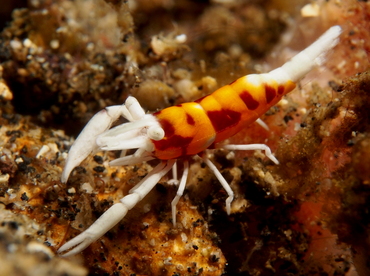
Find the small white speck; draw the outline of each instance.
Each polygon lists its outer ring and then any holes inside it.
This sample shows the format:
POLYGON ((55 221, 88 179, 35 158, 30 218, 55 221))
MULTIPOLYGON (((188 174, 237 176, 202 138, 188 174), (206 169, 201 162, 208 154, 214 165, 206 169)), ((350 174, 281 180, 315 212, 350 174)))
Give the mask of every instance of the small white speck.
POLYGON ((176 36, 176 41, 179 43, 185 43, 187 39, 187 38, 186 34, 183 34, 176 36))
POLYGON ((36 57, 36 61, 40 63, 44 63, 46 61, 44 57, 36 57))
POLYGON ((68 31, 66 27, 60 27, 56 29, 56 32, 59 33, 67 33, 68 31))
POLYGON ((288 100, 284 99, 283 99, 277 104, 282 107, 286 107, 289 103, 288 100))
POLYGON ((48 147, 54 152, 55 152, 55 153, 59 151, 58 147, 56 143, 48 143, 48 147))
POLYGON ((10 45, 13 50, 17 50, 21 48, 22 47, 22 43, 20 41, 16 40, 11 40, 10 43, 10 45))
POLYGON ((30 39, 26 38, 23 42, 23 46, 29 48, 32 46, 32 41, 30 39))
POLYGON ((14 189, 8 189, 6 193, 9 195, 9 199, 14 199, 16 197, 16 193, 15 193, 14 189))
POLYGON ((143 207, 143 211, 146 213, 150 211, 151 209, 151 205, 149 204, 145 204, 143 207))
POLYGON ((167 257, 169 258, 165 258, 163 262, 165 266, 166 265, 172 265, 171 260, 172 262, 172 257, 167 257))
POLYGON ((87 44, 86 48, 88 51, 92 51, 95 47, 94 43, 91 43, 91 42, 87 44))
POLYGON ((43 145, 37 154, 36 157, 38 159, 43 156, 50 150, 49 146, 45 145, 43 145))
POLYGON ((320 13, 320 8, 318 4, 316 3, 306 4, 301 10, 301 13, 302 17, 317 17, 320 13))
POLYGON ((8 248, 8 252, 12 253, 16 252, 16 251, 18 247, 17 245, 13 243, 13 244, 8 245, 7 250, 8 248))
POLYGON ((1 174, 0 177, 0 183, 4 183, 8 182, 10 176, 8 175, 10 174, 1 174))
POLYGON ((55 39, 54 39, 50 41, 50 47, 53 49, 58 49, 60 45, 60 44, 59 40, 55 39))
POLYGON ((18 164, 24 162, 24 160, 20 157, 19 157, 15 159, 15 162, 18 164))
POLYGON ((297 131, 301 129, 301 127, 300 123, 295 123, 294 126, 294 131, 297 131))
POLYGON ((35 241, 31 241, 27 246, 27 251, 31 253, 36 253, 41 252, 50 257, 53 257, 54 255, 54 254, 50 248, 48 247, 47 246, 35 241))
POLYGON ((298 110, 300 114, 305 115, 307 113, 307 109, 305 108, 299 108, 298 110))
POLYGON ((93 191, 93 189, 91 185, 89 184, 91 183, 86 182, 81 185, 81 189, 85 191, 87 193, 91 194, 93 191))
POLYGON ((188 240, 187 235, 185 233, 181 233, 181 236, 180 234, 182 241, 182 242, 186 243, 188 240))
POLYGON ((154 247, 156 244, 155 239, 154 238, 150 240, 149 243, 150 245, 154 247))
POLYGON ((234 160, 235 158, 235 152, 231 151, 226 155, 226 159, 229 160, 234 160))

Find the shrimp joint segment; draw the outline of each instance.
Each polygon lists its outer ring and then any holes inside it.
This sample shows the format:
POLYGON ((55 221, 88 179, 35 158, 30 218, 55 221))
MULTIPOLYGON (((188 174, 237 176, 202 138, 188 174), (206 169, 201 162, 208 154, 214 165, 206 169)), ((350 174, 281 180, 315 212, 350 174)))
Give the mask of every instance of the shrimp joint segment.
MULTIPOLYGON (((159 164, 151 171, 117 203, 111 207, 86 230, 59 248, 58 252, 66 256, 75 254, 80 252, 103 235, 113 227, 141 200, 145 197, 168 171, 175 166, 177 159, 183 159, 184 169, 180 181, 175 179, 170 182, 180 183, 177 193, 171 204, 172 208, 172 221, 176 227, 176 205, 184 192, 189 170, 189 160, 191 156, 199 155, 214 174, 228 194, 226 201, 226 212, 230 214, 234 193, 225 179, 216 167, 207 157, 206 152, 208 148, 222 148, 228 150, 263 150, 268 158, 275 164, 279 163, 267 145, 261 144, 239 145, 219 145, 218 143, 232 136, 250 124, 256 121, 267 128, 258 118, 266 112, 284 96, 295 88, 297 82, 316 65, 320 65, 325 61, 326 55, 338 42, 342 27, 334 26, 321 36, 318 40, 280 67, 266 74, 255 74, 244 76, 206 96, 196 101, 166 108, 153 114, 146 114, 135 97, 128 97, 125 104, 108 107, 96 114, 85 127, 70 149, 61 178, 62 183, 66 183, 72 170, 93 152, 121 150, 121 157, 110 162, 112 166, 130 165, 154 159, 160 160, 159 164), (111 128, 112 124, 121 117, 125 118, 128 122, 111 128), (134 153, 126 156, 126 150, 137 149, 134 153)), ((177 172, 172 173, 176 179, 177 172)))

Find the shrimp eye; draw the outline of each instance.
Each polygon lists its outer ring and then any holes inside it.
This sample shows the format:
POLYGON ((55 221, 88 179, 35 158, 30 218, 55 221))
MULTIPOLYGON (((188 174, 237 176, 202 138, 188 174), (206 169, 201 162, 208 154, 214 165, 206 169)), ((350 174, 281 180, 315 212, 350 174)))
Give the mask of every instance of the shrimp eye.
POLYGON ((147 130, 147 134, 150 139, 155 140, 157 141, 162 139, 163 138, 165 134, 163 129, 160 127, 156 126, 152 126, 147 130))

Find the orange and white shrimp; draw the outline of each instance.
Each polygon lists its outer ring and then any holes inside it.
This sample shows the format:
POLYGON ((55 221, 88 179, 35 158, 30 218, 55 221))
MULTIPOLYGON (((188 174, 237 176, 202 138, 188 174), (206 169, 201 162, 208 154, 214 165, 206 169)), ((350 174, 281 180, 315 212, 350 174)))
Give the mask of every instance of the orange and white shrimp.
POLYGON ((98 239, 118 223, 126 214, 132 208, 150 192, 157 183, 174 165, 177 159, 184 158, 184 168, 177 194, 172 203, 172 217, 174 225, 176 224, 176 205, 184 190, 189 168, 188 157, 199 154, 221 183, 228 195, 226 202, 226 211, 230 215, 230 208, 234 195, 232 190, 225 179, 210 160, 202 153, 209 148, 222 148, 232 150, 264 150, 267 157, 277 164, 277 159, 272 155, 268 146, 263 144, 237 145, 227 145, 217 146, 218 143, 232 136, 250 124, 254 122, 274 105, 286 94, 294 89, 297 82, 316 65, 324 62, 326 53, 338 43, 341 27, 335 26, 330 29, 315 42, 282 66, 266 74, 255 74, 244 76, 206 96, 196 101, 166 108, 153 114, 146 114, 134 97, 129 97, 123 105, 111 106, 106 108, 95 115, 86 126, 71 147, 61 179, 62 182, 66 182, 72 170, 77 166, 92 152, 120 150, 124 153, 130 149, 137 149, 134 154, 122 157, 111 161, 109 165, 129 165, 158 158, 161 162, 117 203, 112 206, 86 230, 62 246, 57 252, 64 252, 71 250, 64 255, 70 255, 78 253, 98 239), (128 122, 110 129, 112 123, 123 116, 128 122))

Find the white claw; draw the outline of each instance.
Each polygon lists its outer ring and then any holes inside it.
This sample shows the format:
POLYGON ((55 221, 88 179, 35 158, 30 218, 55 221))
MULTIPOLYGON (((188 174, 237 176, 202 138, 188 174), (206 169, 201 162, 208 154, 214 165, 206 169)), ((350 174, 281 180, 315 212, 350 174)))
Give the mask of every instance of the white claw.
MULTIPOLYGON (((69 152, 64 169, 62 173, 61 182, 66 183, 72 170, 77 166, 91 153, 101 150, 118 150, 125 151, 125 150, 138 148, 140 153, 145 155, 145 151, 150 152, 153 150, 153 145, 150 139, 159 140, 163 138, 164 132, 154 116, 149 114, 145 114, 138 101, 133 97, 128 97, 124 105, 110 106, 97 113, 88 123, 77 138, 69 152), (111 128, 112 123, 116 121, 121 115, 130 122, 111 128)), ((132 162, 136 160, 141 160, 142 155, 136 154, 132 162)), ((143 160, 147 159, 146 155, 143 160)))
POLYGON ((175 160, 169 160, 167 163, 163 162, 157 165, 141 182, 137 184, 136 188, 130 191, 130 194, 122 198, 119 203, 113 205, 86 230, 59 248, 58 253, 62 253, 71 250, 63 255, 68 256, 76 254, 82 251, 92 243, 101 237, 121 220, 122 220, 129 210, 131 209, 149 193, 158 182, 171 168, 175 162, 175 160))
POLYGON ((68 256, 76 254, 82 251, 92 243, 97 240, 118 223, 126 214, 129 209, 124 204, 120 202, 113 205, 100 217, 85 231, 71 240, 66 243, 58 249, 58 253, 61 253, 73 248, 73 249, 63 255, 68 256))
POLYGON ((96 137, 107 130, 115 120, 117 120, 121 114, 121 106, 112 106, 98 112, 88 123, 77 138, 71 148, 69 152, 65 166, 60 180, 64 183, 67 182, 69 176, 72 170, 82 162, 89 154, 98 149, 96 142, 96 137))

